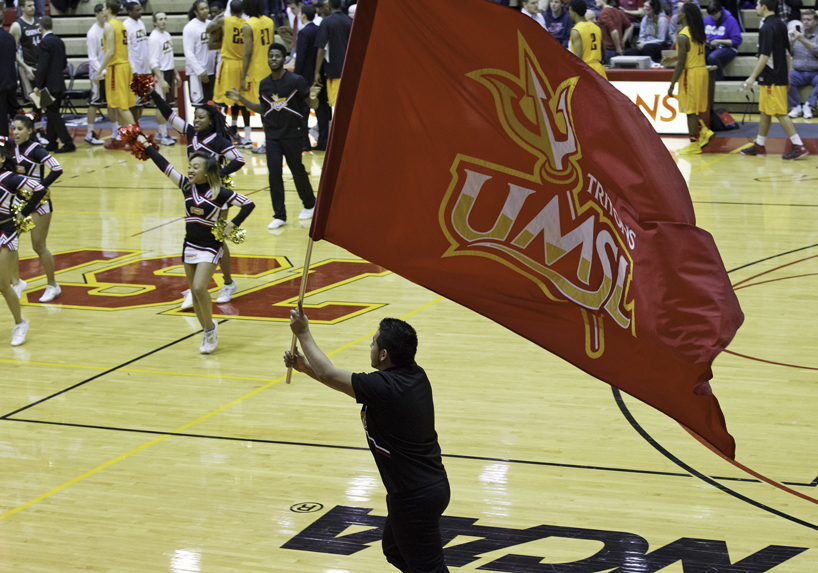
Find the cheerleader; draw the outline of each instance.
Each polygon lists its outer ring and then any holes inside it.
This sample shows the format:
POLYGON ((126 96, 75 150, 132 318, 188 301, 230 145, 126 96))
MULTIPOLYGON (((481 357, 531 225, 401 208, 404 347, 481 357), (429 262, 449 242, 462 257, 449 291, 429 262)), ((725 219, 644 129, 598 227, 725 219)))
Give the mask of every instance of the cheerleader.
MULTIPOLYGON (((47 190, 63 173, 61 165, 32 136, 34 132, 34 119, 28 115, 16 115, 13 122, 13 132, 16 145, 14 152, 17 173, 36 179, 47 190), (45 164, 50 170, 48 177, 43 177, 45 164)), ((53 206, 50 199, 43 204, 39 205, 32 217, 36 226, 31 231, 32 246, 38 257, 48 279, 44 294, 38 300, 43 303, 51 302, 62 292, 56 281, 53 256, 47 247, 46 242, 53 211, 53 206)), ((19 266, 15 264, 14 281, 14 291, 20 296, 27 283, 19 278, 19 266)))
POLYGON ((19 297, 11 285, 17 266, 18 235, 14 218, 23 218, 34 213, 47 190, 35 180, 15 173, 16 167, 13 142, 7 138, 0 136, 0 290, 13 316, 15 323, 12 333, 11 346, 18 346, 24 343, 29 323, 22 318, 19 297), (15 198, 22 196, 22 191, 27 191, 31 193, 19 215, 13 215, 11 209, 15 198))
POLYGON ((232 221, 227 222, 224 230, 225 236, 243 222, 256 206, 247 197, 220 186, 219 162, 212 156, 202 152, 194 152, 189 159, 188 177, 184 177, 157 151, 151 147, 143 135, 139 135, 138 141, 144 145, 149 156, 168 178, 182 190, 184 197, 186 220, 186 234, 183 246, 183 262, 195 312, 204 332, 200 350, 203 355, 214 351, 218 343, 216 323, 212 319, 212 304, 208 290, 209 283, 225 250, 223 242, 217 240, 211 231, 223 211, 231 205, 240 206, 240 211, 232 221))
MULTIPOLYGON (((187 155, 190 160, 194 152, 203 152, 213 157, 220 163, 228 162, 219 169, 219 177, 224 178, 237 171, 245 165, 245 160, 242 154, 234 147, 221 110, 212 105, 203 105, 195 109, 192 126, 176 114, 162 97, 155 90, 151 96, 158 109, 170 124, 188 140, 187 155)), ((223 257, 220 264, 224 280, 224 284, 215 302, 226 303, 230 301, 237 288, 230 271, 230 252, 225 244, 223 257)), ((181 308, 186 309, 192 307, 192 297, 189 291, 184 291, 185 298, 181 308)))

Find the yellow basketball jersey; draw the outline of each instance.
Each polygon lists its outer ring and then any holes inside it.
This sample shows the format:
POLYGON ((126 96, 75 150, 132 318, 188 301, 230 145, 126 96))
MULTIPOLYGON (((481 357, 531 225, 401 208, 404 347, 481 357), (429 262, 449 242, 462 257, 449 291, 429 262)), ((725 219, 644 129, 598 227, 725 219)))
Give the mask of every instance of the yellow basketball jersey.
POLYGON ((246 22, 242 18, 233 16, 225 18, 224 29, 224 33, 221 50, 222 59, 242 60, 244 52, 244 39, 242 29, 246 22))
POLYGON ((249 21, 253 34, 253 51, 248 76, 261 80, 270 74, 270 69, 268 63, 268 51, 269 47, 274 41, 274 25, 272 20, 268 16, 263 16, 259 18, 251 17, 249 21))
MULTIPOLYGON (((114 56, 108 65, 115 64, 129 63, 128 54, 127 32, 122 22, 115 18, 111 18, 108 23, 114 28, 114 56)), ((103 46, 104 50, 107 50, 105 36, 103 33, 103 46)))
POLYGON ((595 24, 591 22, 579 22, 574 25, 574 29, 579 32, 582 43, 582 60, 589 64, 594 63, 601 64, 602 58, 602 37, 600 28, 595 24))
MULTIPOLYGON (((686 25, 678 34, 687 36, 690 44, 690 48, 687 54, 685 65, 685 69, 687 69, 706 66, 705 53, 705 48, 704 44, 695 42, 693 41, 688 27, 686 25)), ((678 53, 678 42, 677 44, 677 55, 678 53)))

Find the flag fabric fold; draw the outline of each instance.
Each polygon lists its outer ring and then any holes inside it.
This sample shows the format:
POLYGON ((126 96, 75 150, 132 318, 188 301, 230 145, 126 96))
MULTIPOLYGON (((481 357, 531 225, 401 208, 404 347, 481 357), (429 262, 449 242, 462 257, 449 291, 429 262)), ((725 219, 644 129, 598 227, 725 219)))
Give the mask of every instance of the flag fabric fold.
POLYGON ((460 2, 361 0, 355 17, 311 233, 313 240, 327 240, 490 318, 589 373, 666 413, 732 459, 736 448, 710 384, 712 362, 734 335, 744 319, 712 236, 695 226, 695 217, 687 186, 663 143, 639 110, 622 93, 566 50, 532 19, 483 0, 464 0, 460 2))

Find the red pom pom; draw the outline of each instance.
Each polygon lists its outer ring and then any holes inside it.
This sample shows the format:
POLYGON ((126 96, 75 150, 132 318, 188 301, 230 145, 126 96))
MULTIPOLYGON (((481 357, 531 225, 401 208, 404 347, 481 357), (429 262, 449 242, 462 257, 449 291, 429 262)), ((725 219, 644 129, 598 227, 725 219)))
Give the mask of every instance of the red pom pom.
MULTIPOLYGON (((120 129, 120 134, 124 143, 131 146, 131 154, 139 160, 145 161, 149 158, 146 152, 145 146, 140 142, 137 139, 139 135, 144 135, 137 124, 131 124, 120 129)), ((159 148, 158 144, 153 141, 153 134, 146 137, 150 146, 152 146, 158 150, 159 148)))
POLYGON ((130 87, 134 94, 135 94, 143 99, 147 99, 152 92, 156 83, 156 78, 151 74, 134 74, 130 87))

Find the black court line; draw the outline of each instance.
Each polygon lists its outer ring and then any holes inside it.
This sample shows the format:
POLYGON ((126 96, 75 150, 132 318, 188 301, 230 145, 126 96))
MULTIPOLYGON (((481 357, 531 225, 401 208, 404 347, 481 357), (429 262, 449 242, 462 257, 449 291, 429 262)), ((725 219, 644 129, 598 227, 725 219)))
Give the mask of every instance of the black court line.
POLYGON ((727 270, 728 274, 763 262, 776 258, 790 254, 809 249, 813 248, 818 247, 818 244, 814 244, 804 247, 803 247, 789 251, 761 259, 741 266, 728 271, 727 270))
POLYGON ((631 425, 647 442, 668 459, 692 475, 718 489, 738 499, 765 511, 811 529, 818 531, 818 525, 807 522, 758 502, 723 485, 698 471, 675 456, 653 439, 635 419, 625 404, 618 388, 611 386, 614 398, 622 413, 631 425))
MULTIPOLYGON (((11 416, 43 403, 57 396, 61 395, 122 368, 174 345, 188 339, 201 333, 201 330, 192 333, 148 352, 142 355, 116 366, 62 390, 16 410, 1 417, 0 420, 6 420, 11 416)), ((230 319, 225 319, 218 323, 222 324, 230 319)))
POLYGON ((716 204, 725 205, 748 206, 759 206, 796 207, 818 207, 818 204, 786 204, 764 203, 742 202, 713 201, 712 201, 691 201, 695 204, 716 204))
MULTIPOLYGON (((14 418, 2 418, 7 421, 80 428, 147 434, 175 436, 193 438, 270 444, 359 451, 368 451, 368 448, 362 447, 298 442, 226 436, 218 436, 178 432, 178 433, 163 431, 83 424, 14 418)), ((503 463, 552 467, 650 475, 692 478, 689 473, 666 472, 647 470, 549 462, 453 454, 441 454, 446 458, 496 462, 503 463)), ((753 478, 743 478, 711 476, 713 480, 761 483, 761 481, 753 478)), ((808 486, 812 484, 796 483, 792 485, 808 486)))

